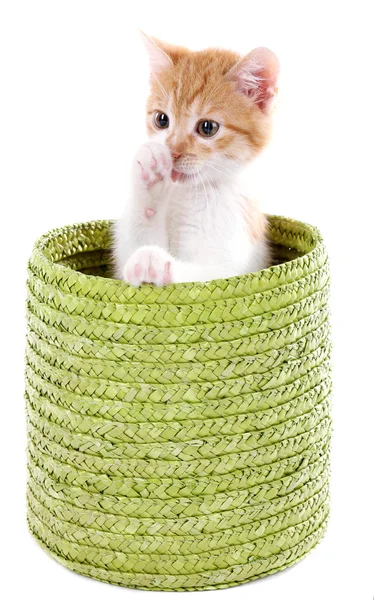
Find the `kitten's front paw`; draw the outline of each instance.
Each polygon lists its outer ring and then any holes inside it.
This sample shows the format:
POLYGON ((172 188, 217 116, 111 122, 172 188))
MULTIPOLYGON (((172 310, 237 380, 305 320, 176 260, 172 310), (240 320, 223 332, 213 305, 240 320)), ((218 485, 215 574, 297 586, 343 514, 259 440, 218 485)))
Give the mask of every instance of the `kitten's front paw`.
POLYGON ((148 142, 140 147, 134 158, 134 175, 145 187, 149 189, 153 187, 156 183, 170 179, 170 176, 172 168, 172 158, 169 149, 165 146, 156 142, 148 142))
POLYGON ((142 283, 152 283, 157 286, 161 286, 173 282, 173 257, 165 250, 157 246, 144 246, 135 251, 130 257, 127 262, 124 269, 124 280, 134 287, 138 287, 142 283))

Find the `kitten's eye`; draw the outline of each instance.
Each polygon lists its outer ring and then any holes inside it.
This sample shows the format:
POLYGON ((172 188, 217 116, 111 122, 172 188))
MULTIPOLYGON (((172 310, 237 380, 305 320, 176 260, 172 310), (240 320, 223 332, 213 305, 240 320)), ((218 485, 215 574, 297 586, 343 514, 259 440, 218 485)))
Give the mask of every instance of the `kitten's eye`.
POLYGON ((157 128, 161 129, 165 129, 169 127, 169 117, 164 113, 160 112, 156 112, 154 118, 154 122, 157 128))
POLYGON ((203 120, 198 123, 197 128, 197 132, 203 137, 211 137, 215 135, 218 131, 219 127, 219 125, 217 122, 209 120, 203 120))

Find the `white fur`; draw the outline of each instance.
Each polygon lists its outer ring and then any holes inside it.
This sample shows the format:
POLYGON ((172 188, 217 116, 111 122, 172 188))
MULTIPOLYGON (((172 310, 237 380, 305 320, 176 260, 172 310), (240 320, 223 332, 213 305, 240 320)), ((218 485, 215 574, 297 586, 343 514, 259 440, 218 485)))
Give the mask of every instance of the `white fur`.
POLYGON ((178 170, 193 175, 187 182, 171 182, 172 159, 168 147, 158 142, 163 139, 159 133, 156 141, 151 141, 141 147, 134 158, 131 193, 122 218, 116 222, 114 247, 115 273, 117 277, 137 286, 144 282, 160 285, 171 282, 207 281, 212 279, 229 277, 259 270, 266 267, 267 248, 265 240, 257 241, 251 239, 244 215, 246 209, 243 196, 236 179, 239 169, 238 164, 218 155, 204 163, 184 159, 178 166, 178 170))

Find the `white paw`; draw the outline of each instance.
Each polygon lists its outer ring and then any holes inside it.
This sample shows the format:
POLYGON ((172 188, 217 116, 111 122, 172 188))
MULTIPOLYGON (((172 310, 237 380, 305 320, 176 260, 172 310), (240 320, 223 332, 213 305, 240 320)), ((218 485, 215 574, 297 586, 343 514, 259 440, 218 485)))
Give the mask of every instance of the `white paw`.
POLYGON ((140 147, 134 158, 134 175, 136 179, 149 189, 153 187, 156 183, 170 179, 170 176, 172 168, 172 158, 169 149, 165 146, 156 142, 148 142, 140 147))
POLYGON ((173 282, 173 275, 172 271, 173 265, 173 258, 168 252, 157 246, 143 246, 134 252, 127 261, 124 270, 124 280, 134 287, 138 287, 142 283, 152 283, 157 286, 161 286, 173 282))

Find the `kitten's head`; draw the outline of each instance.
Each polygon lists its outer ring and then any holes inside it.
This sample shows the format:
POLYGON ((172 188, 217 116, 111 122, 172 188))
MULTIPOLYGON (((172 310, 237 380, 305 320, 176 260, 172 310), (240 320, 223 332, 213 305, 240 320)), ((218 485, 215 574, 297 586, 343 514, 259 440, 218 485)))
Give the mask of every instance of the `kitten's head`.
POLYGON ((161 42, 143 34, 151 65, 151 91, 147 105, 147 129, 150 136, 169 147, 174 160, 173 179, 180 182, 225 179, 257 155, 267 143, 270 131, 272 101, 277 91, 279 64, 275 55, 267 48, 257 48, 243 58, 231 51, 212 49, 196 52, 161 42))

